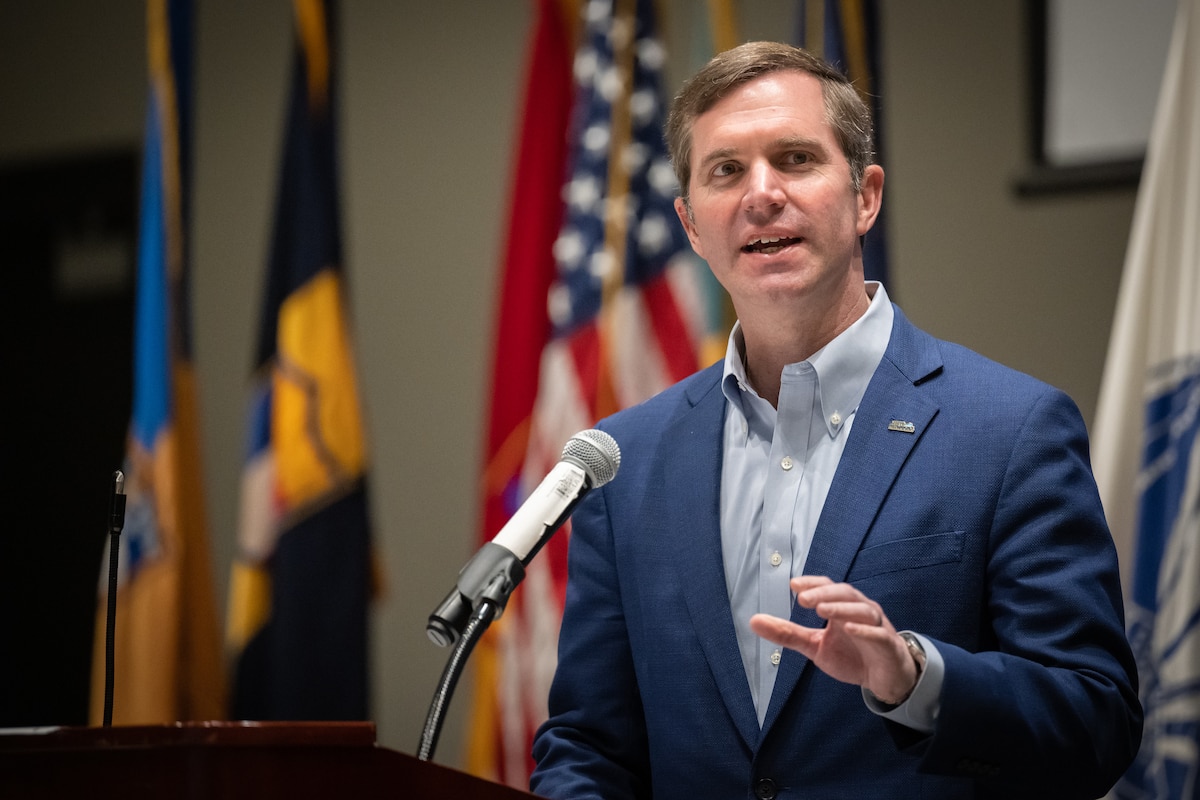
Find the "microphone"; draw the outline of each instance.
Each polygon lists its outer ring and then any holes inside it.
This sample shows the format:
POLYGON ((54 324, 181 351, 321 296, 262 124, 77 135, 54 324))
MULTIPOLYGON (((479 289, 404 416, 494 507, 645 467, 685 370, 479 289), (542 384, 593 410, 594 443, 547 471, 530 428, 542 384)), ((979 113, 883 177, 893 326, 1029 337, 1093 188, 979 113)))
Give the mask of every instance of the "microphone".
POLYGON ((578 503, 588 492, 609 482, 615 477, 620 463, 620 448, 611 436, 597 428, 576 433, 566 443, 559 462, 490 542, 484 545, 460 571, 456 586, 430 616, 427 625, 427 635, 437 645, 446 646, 455 642, 481 601, 490 600, 502 610, 508 598, 525 575, 524 568, 570 515, 578 503))

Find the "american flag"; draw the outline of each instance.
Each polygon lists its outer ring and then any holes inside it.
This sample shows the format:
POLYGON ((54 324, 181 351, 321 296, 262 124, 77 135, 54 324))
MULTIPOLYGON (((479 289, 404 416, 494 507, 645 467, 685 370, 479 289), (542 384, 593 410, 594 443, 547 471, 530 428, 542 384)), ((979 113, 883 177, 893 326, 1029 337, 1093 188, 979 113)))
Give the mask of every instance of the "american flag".
MULTIPOLYGON (((556 236, 543 241, 550 251, 518 254, 510 244, 494 363, 493 396, 483 538, 486 542, 555 464, 566 439, 610 413, 640 402, 699 368, 702 341, 721 325, 721 313, 711 314, 704 265, 692 253, 672 206, 678 190, 662 138, 664 114, 660 81, 666 53, 656 34, 654 0, 590 0, 583 7, 579 44, 574 56, 565 182, 554 188, 562 222, 556 236), (522 325, 545 329, 537 370, 537 390, 528 408, 513 412, 505 381, 506 365, 527 355, 507 348, 520 338, 505 326, 522 325), (554 263, 540 286, 525 268, 525 292, 542 293, 545 319, 522 322, 512 318, 508 301, 524 266, 513 259, 551 257, 554 263)), ((566 574, 567 532, 560 532, 529 566, 525 581, 477 652, 478 680, 467 766, 470 771, 520 787, 527 786, 532 735, 547 715, 546 700, 554 669, 566 574)), ((513 207, 527 212, 536 199, 518 194, 513 207)), ((540 26, 560 8, 542 0, 540 26)), ((514 213, 509 237, 521 236, 522 213, 514 213)), ((523 147, 530 146, 529 126, 537 122, 527 107, 523 147)), ((539 77, 535 40, 535 60, 529 76, 531 93, 539 77)))

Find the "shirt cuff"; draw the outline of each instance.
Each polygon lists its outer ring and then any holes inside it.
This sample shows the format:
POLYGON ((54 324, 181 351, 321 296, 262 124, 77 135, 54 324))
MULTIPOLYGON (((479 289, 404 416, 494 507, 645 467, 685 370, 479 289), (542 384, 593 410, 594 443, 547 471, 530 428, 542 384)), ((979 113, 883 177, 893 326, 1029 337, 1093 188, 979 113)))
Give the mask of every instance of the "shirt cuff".
POLYGON ((923 733, 933 733, 940 708, 940 694, 944 678, 944 660, 931 640, 914 632, 926 655, 926 664, 910 696, 902 703, 896 706, 884 704, 863 686, 862 690, 863 698, 869 710, 882 717, 923 733))

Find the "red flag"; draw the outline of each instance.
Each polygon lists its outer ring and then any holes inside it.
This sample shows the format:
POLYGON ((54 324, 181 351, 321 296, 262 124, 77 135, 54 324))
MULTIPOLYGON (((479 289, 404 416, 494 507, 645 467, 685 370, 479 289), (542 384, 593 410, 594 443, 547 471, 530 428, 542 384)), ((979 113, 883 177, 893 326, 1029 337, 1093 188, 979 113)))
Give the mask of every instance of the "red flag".
MULTIPOLYGON (((496 314, 491 383, 491 404, 486 447, 486 470, 483 477, 482 539, 486 541, 503 525, 509 515, 506 498, 515 494, 527 448, 542 351, 552 332, 545 301, 555 274, 553 244, 558 235, 561 218, 561 185, 567 157, 567 129, 573 93, 571 78, 572 38, 569 16, 560 0, 536 0, 536 20, 528 67, 521 132, 509 212, 508 238, 496 314)), ((504 778, 500 740, 497 651, 494 636, 487 636, 475 650, 476 683, 467 764, 469 771, 497 781, 504 778)))

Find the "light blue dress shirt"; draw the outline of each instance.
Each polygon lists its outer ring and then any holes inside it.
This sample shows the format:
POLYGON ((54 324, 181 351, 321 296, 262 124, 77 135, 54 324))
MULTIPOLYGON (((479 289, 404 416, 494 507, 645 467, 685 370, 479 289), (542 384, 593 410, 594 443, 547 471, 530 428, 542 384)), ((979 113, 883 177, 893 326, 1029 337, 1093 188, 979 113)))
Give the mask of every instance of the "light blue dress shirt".
MULTIPOLYGON (((781 648, 755 635, 748 627, 749 617, 760 612, 788 619, 794 599, 789 584, 791 578, 802 574, 814 531, 853 423, 855 413, 890 339, 894 312, 883 285, 870 281, 865 286, 872 303, 862 317, 806 361, 787 365, 782 372, 777 410, 750 385, 744 366, 744 338, 739 324, 735 324, 728 341, 722 386, 728 405, 724 429, 720 508, 723 563, 740 651, 760 725, 764 722, 782 653, 781 648)), ((930 661, 909 701, 895 708, 884 706, 864 691, 864 700, 872 711, 927 733, 934 728, 943 663, 930 642, 919 636, 930 661)))

